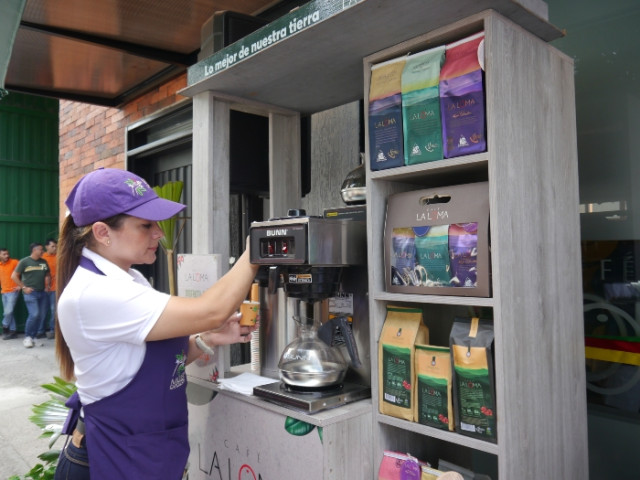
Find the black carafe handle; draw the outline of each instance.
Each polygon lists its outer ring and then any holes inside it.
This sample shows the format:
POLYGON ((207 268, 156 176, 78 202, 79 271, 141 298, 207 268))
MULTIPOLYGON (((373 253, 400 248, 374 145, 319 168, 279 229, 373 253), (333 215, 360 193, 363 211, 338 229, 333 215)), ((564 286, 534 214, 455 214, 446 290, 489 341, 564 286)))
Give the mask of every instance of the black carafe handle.
POLYGON ((321 326, 318 330, 318 337, 328 345, 333 347, 333 342, 336 329, 339 329, 346 345, 351 361, 353 368, 359 368, 363 365, 360 360, 356 342, 353 332, 349 324, 347 317, 343 316, 339 316, 332 319, 321 326))

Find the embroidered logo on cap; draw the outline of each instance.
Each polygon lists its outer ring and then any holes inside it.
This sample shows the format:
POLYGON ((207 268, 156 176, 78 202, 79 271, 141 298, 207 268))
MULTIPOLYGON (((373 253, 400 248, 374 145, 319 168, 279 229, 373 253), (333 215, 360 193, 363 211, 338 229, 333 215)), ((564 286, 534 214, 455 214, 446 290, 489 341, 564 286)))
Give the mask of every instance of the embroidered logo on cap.
POLYGON ((147 190, 142 182, 139 180, 136 181, 132 179, 128 179, 124 182, 132 189, 132 194, 135 195, 144 196, 144 194, 147 190))

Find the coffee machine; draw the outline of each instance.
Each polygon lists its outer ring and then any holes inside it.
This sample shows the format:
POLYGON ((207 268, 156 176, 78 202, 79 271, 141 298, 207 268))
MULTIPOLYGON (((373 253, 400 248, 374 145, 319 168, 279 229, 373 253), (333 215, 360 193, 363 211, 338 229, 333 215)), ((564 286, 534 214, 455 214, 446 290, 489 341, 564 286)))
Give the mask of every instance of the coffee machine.
POLYGON ((261 265, 259 277, 260 289, 260 374, 280 381, 254 388, 254 395, 310 413, 338 406, 370 396, 369 328, 368 317, 366 247, 366 226, 363 216, 336 215, 333 209, 333 217, 307 216, 305 210, 290 210, 286 217, 251 223, 250 229, 250 257, 252 263, 261 265), (320 357, 320 349, 349 359, 344 365, 344 371, 333 372, 320 357), (326 345, 322 344, 313 336, 311 345, 307 340, 296 343, 310 325, 319 326, 319 336, 326 345), (282 365, 286 358, 290 360, 292 354, 296 359, 294 372, 282 365), (300 351, 294 348, 304 344, 300 351))

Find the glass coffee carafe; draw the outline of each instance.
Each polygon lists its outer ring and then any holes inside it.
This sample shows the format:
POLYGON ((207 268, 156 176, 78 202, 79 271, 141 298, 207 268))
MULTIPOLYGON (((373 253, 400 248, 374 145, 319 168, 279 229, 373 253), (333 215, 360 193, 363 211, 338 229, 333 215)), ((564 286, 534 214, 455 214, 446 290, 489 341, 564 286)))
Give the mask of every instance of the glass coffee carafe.
POLYGON ((341 383, 348 369, 348 365, 339 349, 329 345, 319 338, 318 333, 320 322, 311 317, 299 316, 292 316, 299 328, 299 334, 292 342, 288 344, 282 354, 278 365, 281 380, 288 385, 295 387, 312 389, 333 386, 341 383))

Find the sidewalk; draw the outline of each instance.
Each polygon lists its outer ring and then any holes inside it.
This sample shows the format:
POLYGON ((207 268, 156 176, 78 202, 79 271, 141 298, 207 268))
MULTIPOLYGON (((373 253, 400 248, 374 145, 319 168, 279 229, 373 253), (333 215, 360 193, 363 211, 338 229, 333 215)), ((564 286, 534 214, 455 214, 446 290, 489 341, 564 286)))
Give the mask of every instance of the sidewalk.
MULTIPOLYGON (((21 333, 17 339, 9 340, 0 340, 0 450, 3 454, 3 458, 0 462, 0 480, 5 480, 12 475, 24 476, 39 460, 38 455, 48 450, 48 439, 40 438, 40 429, 29 421, 32 406, 43 402, 49 399, 49 393, 39 386, 45 383, 50 383, 59 373, 54 352, 54 340, 38 339, 34 348, 26 349, 22 343, 24 337, 21 333)), ((63 439, 59 439, 53 447, 60 448, 63 444, 63 439)))

